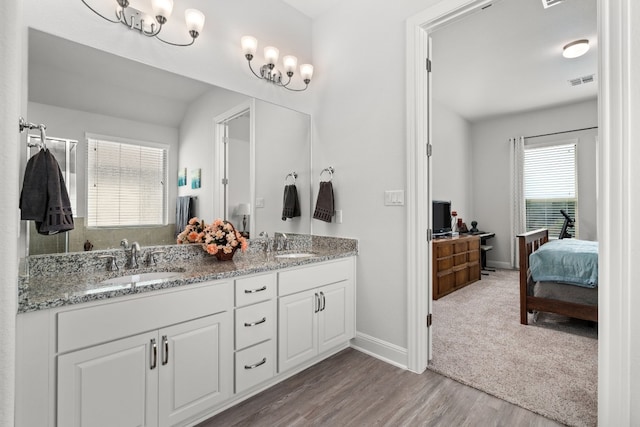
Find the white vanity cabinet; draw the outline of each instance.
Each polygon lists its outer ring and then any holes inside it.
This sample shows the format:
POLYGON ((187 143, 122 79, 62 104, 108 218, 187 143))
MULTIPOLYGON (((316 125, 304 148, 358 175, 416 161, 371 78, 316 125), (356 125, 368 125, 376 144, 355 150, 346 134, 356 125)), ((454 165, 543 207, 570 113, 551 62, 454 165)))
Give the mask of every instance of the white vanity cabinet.
POLYGON ((344 259, 329 263, 285 271, 279 273, 278 282, 279 289, 278 308, 279 323, 278 330, 278 371, 283 372, 296 367, 320 354, 347 342, 354 337, 355 327, 353 259, 344 259))
POLYGON ((49 331, 50 353, 33 353, 43 346, 36 342, 27 341, 18 348, 22 356, 33 359, 24 363, 50 366, 45 376, 17 373, 28 382, 19 388, 19 406, 28 405, 31 396, 39 400, 43 384, 53 384, 47 396, 49 406, 18 410, 25 421, 16 425, 89 427, 100 426, 183 426, 212 411, 233 395, 233 282, 209 282, 199 285, 109 301, 52 310, 45 316, 33 316, 40 321, 26 321, 21 327, 21 334, 44 338, 41 331, 49 331))
POLYGON ((276 273, 269 273, 235 280, 236 305, 235 312, 235 392, 240 393, 275 376, 276 370, 276 335, 277 331, 276 300, 276 273))

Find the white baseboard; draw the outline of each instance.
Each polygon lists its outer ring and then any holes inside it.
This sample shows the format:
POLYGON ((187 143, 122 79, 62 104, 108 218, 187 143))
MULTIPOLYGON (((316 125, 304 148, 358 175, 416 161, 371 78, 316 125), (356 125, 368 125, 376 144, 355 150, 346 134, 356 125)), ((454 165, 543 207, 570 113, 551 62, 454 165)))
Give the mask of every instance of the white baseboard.
POLYGON ((496 261, 487 261, 487 266, 491 268, 506 269, 512 269, 510 262, 496 261))
POLYGON ((359 332, 357 332, 355 337, 351 342, 351 347, 355 349, 385 362, 406 370, 408 363, 408 356, 407 349, 398 346, 359 332))

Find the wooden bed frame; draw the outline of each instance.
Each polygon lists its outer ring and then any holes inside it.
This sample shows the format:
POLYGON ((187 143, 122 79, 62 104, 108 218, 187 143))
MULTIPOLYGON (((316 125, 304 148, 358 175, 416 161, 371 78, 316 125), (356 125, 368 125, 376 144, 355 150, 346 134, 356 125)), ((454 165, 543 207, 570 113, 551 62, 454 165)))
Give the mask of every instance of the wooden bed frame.
POLYGON ((533 287, 534 283, 529 272, 529 255, 548 241, 548 229, 540 229, 517 235, 519 242, 520 289, 520 323, 524 325, 528 325, 528 312, 538 311, 558 314, 579 319, 598 322, 598 307, 593 305, 588 305, 537 297, 533 295, 533 287))

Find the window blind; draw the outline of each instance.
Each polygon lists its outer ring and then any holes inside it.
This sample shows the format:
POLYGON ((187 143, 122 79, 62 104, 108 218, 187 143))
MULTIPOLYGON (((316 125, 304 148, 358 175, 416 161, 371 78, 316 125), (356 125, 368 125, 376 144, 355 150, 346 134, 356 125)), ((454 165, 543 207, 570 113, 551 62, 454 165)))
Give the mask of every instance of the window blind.
POLYGON ((167 149, 121 142, 88 138, 88 180, 87 225, 91 227, 104 227, 166 224, 167 212, 167 193, 166 189, 167 167, 167 149))
POLYGON ((527 231, 548 227, 550 236, 558 236, 564 222, 564 218, 560 212, 562 208, 567 214, 576 220, 575 236, 578 236, 577 223, 578 209, 576 159, 576 143, 538 147, 525 147, 524 172, 524 187, 526 211, 526 223, 527 231))

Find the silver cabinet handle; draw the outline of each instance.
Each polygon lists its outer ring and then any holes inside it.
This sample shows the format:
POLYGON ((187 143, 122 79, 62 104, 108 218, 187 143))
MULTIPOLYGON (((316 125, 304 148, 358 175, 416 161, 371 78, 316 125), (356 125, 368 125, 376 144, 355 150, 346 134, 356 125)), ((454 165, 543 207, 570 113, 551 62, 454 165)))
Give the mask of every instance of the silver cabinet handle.
POLYGON ((325 296, 323 292, 320 292, 321 302, 322 302, 321 307, 319 311, 324 311, 326 307, 326 301, 325 296))
POLYGON ((256 368, 266 363, 267 359, 265 356, 261 361, 255 364, 251 365, 246 365, 243 367, 247 370, 255 369, 256 368))
POLYGON ((259 292, 264 291, 268 288, 267 287, 266 285, 262 287, 261 288, 249 290, 245 289, 244 292, 246 294, 250 294, 259 292))
POLYGON ((246 327, 250 327, 258 325, 266 322, 266 317, 264 317, 260 320, 255 322, 251 322, 249 323, 245 322, 244 325, 246 327))
POLYGON ((150 369, 152 370, 156 368, 157 364, 157 347, 156 340, 154 337, 151 341, 150 369))
POLYGON ((320 298, 318 294, 319 293, 315 293, 315 298, 314 313, 318 313, 320 310, 320 298))
POLYGON ((167 335, 162 336, 163 348, 163 356, 162 365, 166 365, 168 363, 169 355, 169 348, 167 335))

